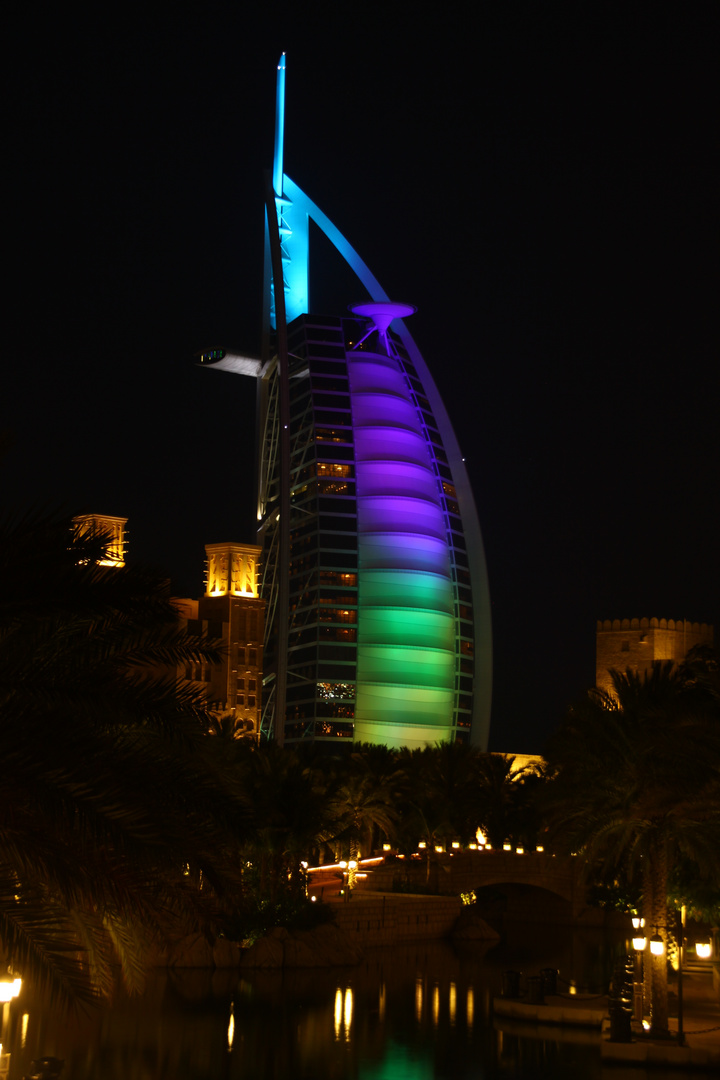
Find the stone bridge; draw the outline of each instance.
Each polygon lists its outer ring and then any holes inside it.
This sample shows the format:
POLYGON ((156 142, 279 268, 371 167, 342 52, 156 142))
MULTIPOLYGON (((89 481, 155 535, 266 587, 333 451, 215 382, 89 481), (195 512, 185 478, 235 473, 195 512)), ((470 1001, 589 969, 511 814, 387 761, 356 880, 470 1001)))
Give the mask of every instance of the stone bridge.
MULTIPOLYGON (((586 889, 581 879, 582 861, 576 857, 555 855, 543 852, 517 853, 513 851, 479 850, 431 854, 429 884, 440 895, 458 895, 491 886, 515 885, 540 889, 559 897, 569 905, 568 912, 573 919, 578 917, 587 906, 586 889)), ((391 892, 396 883, 409 892, 413 884, 424 885, 427 881, 427 864, 424 856, 401 859, 391 859, 374 869, 360 885, 360 889, 376 892, 391 892)))

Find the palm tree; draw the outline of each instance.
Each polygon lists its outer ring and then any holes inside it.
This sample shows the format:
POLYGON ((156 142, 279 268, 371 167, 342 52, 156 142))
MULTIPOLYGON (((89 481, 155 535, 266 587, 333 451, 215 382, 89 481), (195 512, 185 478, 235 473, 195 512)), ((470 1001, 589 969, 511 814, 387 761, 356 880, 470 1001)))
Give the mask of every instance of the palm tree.
POLYGON ((304 881, 300 869, 303 861, 308 861, 312 851, 332 833, 332 813, 327 804, 324 788, 315 772, 306 766, 300 755, 292 748, 279 748, 274 742, 257 746, 247 739, 235 743, 246 762, 245 788, 252 807, 251 827, 248 839, 243 847, 244 857, 259 867, 256 903, 277 905, 283 893, 304 881))
MULTIPOLYGON (((612 672, 613 695, 594 690, 569 713, 549 749, 548 759, 555 776, 548 789, 548 805, 557 838, 607 875, 615 875, 619 867, 642 881, 645 922, 667 939, 668 915, 667 908, 668 882, 672 869, 682 861, 701 879, 720 884, 720 717, 717 704, 697 680, 690 680, 670 662, 657 662, 646 675, 612 672)), ((650 966, 652 1034, 663 1036, 668 1032, 667 971, 665 958, 654 958, 650 966)))
POLYGON ((514 769, 515 756, 490 753, 478 755, 474 772, 474 808, 477 822, 494 848, 501 847, 506 840, 515 839, 518 821, 517 805, 520 792, 518 775, 518 771, 514 769))
POLYGON ((0 857, 0 940, 7 959, 25 974, 48 980, 63 996, 89 999, 112 990, 112 966, 119 961, 127 984, 138 986, 149 942, 162 940, 171 925, 212 929, 221 898, 240 888, 234 858, 248 819, 247 802, 230 769, 205 734, 208 726, 203 704, 191 685, 177 687, 176 666, 213 659, 205 643, 182 634, 162 575, 139 567, 102 567, 108 538, 73 533, 69 517, 35 514, 0 525, 0 857))
MULTIPOLYGON (((371 855, 376 841, 381 842, 394 838, 399 817, 398 803, 405 777, 398 767, 395 753, 386 747, 358 744, 350 758, 337 763, 327 783, 326 792, 327 805, 331 818, 332 842, 336 850, 347 855, 349 862, 357 863, 362 854, 371 855)), ((350 888, 354 886, 355 872, 352 868, 348 877, 350 888)))

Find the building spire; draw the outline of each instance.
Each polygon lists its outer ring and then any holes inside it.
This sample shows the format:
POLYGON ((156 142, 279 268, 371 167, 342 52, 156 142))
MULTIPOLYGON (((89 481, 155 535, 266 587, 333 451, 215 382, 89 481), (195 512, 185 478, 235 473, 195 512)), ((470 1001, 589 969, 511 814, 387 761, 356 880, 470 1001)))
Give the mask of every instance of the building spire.
POLYGON ((283 161, 284 139, 285 95, 286 54, 283 52, 278 63, 277 71, 276 94, 275 138, 274 147, 273 172, 273 189, 277 197, 283 197, 283 161))

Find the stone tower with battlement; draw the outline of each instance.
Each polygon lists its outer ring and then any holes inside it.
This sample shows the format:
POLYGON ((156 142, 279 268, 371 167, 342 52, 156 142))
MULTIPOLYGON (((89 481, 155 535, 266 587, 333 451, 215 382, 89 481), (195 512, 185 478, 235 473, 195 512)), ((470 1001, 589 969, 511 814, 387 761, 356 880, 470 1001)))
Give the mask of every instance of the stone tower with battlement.
POLYGON ((261 548, 253 545, 226 542, 206 545, 206 566, 205 595, 197 599, 173 599, 179 615, 190 632, 209 636, 220 643, 220 661, 214 664, 191 664, 177 674, 182 678, 202 684, 210 712, 220 719, 225 717, 231 720, 236 738, 242 735, 257 739, 259 735, 262 679, 265 602, 259 597, 258 566, 261 548))
POLYGON ((96 514, 86 514, 73 517, 73 523, 79 536, 102 536, 108 539, 106 558, 101 561, 101 565, 107 566, 120 567, 125 565, 127 523, 128 518, 96 514))
POLYGON ((684 620, 636 618, 632 619, 599 620, 597 624, 596 641, 596 685, 600 689, 611 693, 612 687, 609 669, 624 671, 629 668, 636 672, 647 672, 655 660, 672 660, 679 664, 695 645, 713 645, 713 629, 711 625, 684 620))

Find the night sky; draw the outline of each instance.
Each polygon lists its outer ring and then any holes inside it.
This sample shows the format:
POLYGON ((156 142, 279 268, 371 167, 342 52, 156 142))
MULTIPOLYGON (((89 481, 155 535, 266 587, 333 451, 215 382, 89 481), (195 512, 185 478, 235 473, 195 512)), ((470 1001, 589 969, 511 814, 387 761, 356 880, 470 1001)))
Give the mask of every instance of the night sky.
MULTIPOLYGON (((130 558, 166 567, 177 595, 201 594, 205 542, 253 539, 254 384, 195 366, 196 350, 214 344, 260 352, 264 170, 272 163, 275 69, 282 49, 288 54, 285 170, 338 225, 393 298, 418 305, 409 325, 442 393, 467 460, 486 546, 494 618, 495 680, 491 749, 536 752, 570 700, 594 681, 595 619, 651 616, 720 622, 718 258, 717 4, 476 3, 351 5, 335 1, 258 14, 258 6, 211 4, 139 14, 129 6, 94 10, 15 8, 7 36, 11 112, 5 209, 8 310, 0 422, 15 438, 0 471, 3 504, 10 509, 49 505, 129 517, 130 558)), ((320 237, 312 250, 312 309, 337 314, 366 295, 320 237)))

